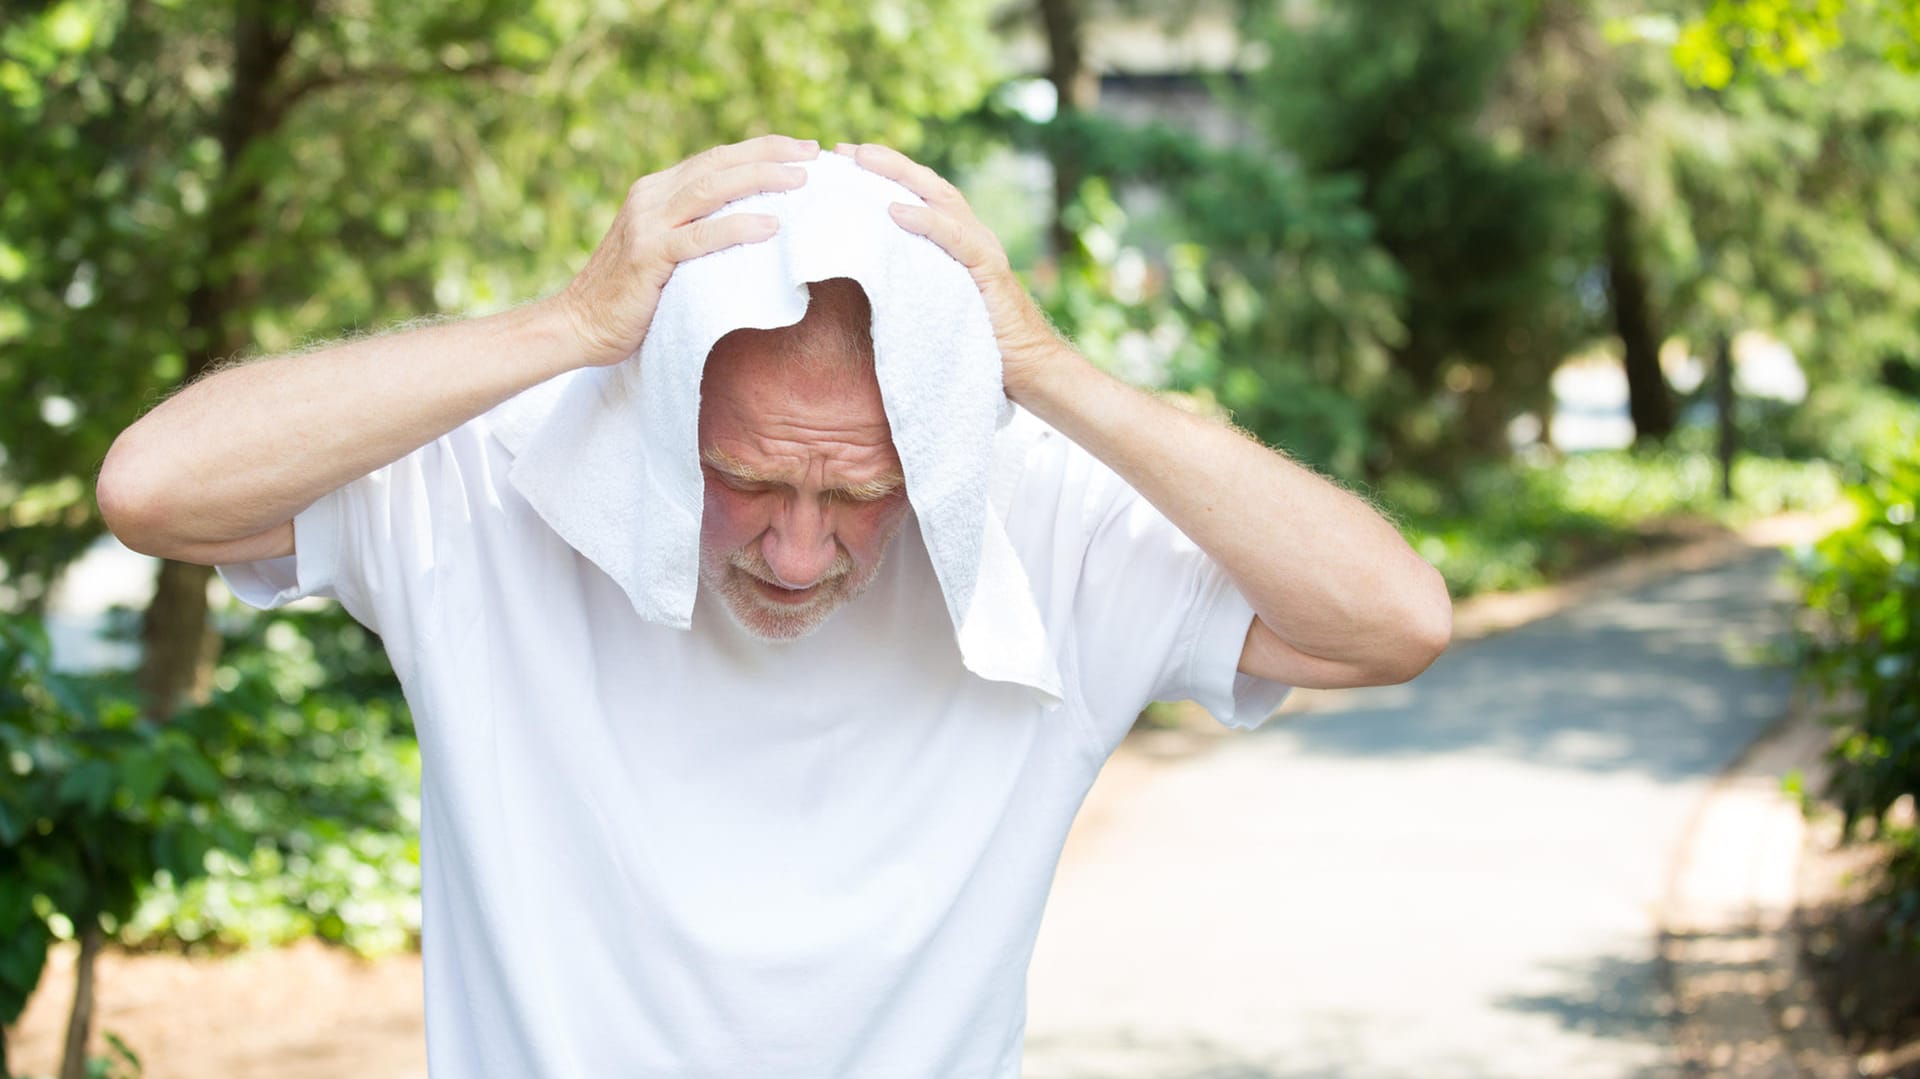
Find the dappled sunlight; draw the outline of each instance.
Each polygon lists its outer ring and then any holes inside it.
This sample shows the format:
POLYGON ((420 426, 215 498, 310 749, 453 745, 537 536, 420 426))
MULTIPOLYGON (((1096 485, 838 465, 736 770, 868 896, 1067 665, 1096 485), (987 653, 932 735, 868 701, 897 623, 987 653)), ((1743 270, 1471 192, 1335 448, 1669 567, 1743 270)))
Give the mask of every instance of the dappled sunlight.
POLYGON ((1257 733, 1222 736, 1212 749, 1100 803, 1103 825, 1078 841, 1057 879, 1032 968, 1030 1042, 1035 1075, 1172 1075, 1485 1077, 1680 1076, 1656 948, 1656 916, 1683 828, 1711 782, 1744 747, 1785 713, 1788 673, 1731 662, 1722 639, 1766 640, 1785 624, 1770 551, 1586 603, 1507 633, 1457 647, 1411 684, 1325 694, 1325 708, 1277 717, 1257 733))
POLYGON ((1737 731, 1756 732, 1783 713, 1791 675, 1783 668, 1760 668, 1738 677, 1726 676, 1734 657, 1750 661, 1752 647, 1780 639, 1785 627, 1786 594, 1772 574, 1781 556, 1761 551, 1729 566, 1647 585, 1624 596, 1576 607, 1514 633, 1456 646, 1410 685, 1334 693, 1325 711, 1282 717, 1254 736, 1277 741, 1291 754, 1372 757, 1446 753, 1496 754, 1542 765, 1587 770, 1638 770, 1666 780, 1709 776, 1728 756, 1724 743, 1737 731))

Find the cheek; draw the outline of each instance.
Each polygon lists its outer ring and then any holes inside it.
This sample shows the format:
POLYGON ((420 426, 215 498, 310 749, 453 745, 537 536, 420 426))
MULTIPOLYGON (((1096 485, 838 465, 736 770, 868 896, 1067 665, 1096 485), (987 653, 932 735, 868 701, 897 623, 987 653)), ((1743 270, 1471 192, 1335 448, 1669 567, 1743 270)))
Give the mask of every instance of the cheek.
POLYGON ((766 515, 760 510, 757 500, 729 490, 721 485, 709 482, 706 486, 701 531, 702 547, 708 551, 726 554, 740 549, 764 531, 767 522, 758 519, 766 515))
POLYGON ((881 504, 849 507, 837 530, 840 540, 856 563, 865 566, 875 563, 884 552, 885 545, 900 525, 909 508, 904 496, 881 504))

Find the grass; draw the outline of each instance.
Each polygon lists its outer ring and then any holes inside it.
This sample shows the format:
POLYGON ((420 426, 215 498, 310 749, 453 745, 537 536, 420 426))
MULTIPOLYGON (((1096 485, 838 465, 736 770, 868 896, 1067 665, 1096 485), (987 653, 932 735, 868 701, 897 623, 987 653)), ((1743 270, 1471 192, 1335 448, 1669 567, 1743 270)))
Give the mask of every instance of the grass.
POLYGON ((1839 498, 1840 470, 1828 461, 1740 457, 1733 471, 1734 500, 1720 499, 1717 467, 1708 453, 1679 448, 1652 452, 1600 451, 1556 457, 1542 456, 1474 469, 1450 484, 1408 476, 1390 478, 1378 491, 1378 500, 1417 551, 1441 571, 1454 597, 1534 587, 1613 558, 1656 547, 1706 523, 1730 527, 1787 510, 1818 510, 1839 498))

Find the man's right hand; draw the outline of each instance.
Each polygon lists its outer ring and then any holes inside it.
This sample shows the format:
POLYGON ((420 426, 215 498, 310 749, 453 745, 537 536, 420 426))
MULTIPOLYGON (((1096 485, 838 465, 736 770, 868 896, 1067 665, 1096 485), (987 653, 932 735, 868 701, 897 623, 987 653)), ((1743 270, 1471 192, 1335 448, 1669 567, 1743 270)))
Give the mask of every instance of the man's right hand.
POLYGON ((710 149, 634 182, 605 237, 583 268, 556 299, 579 341, 584 366, 616 364, 638 350, 651 322, 661 293, 678 263, 735 245, 764 240, 776 233, 779 219, 771 215, 735 213, 716 220, 701 220, 733 200, 758 193, 790 190, 804 184, 807 172, 791 162, 813 160, 820 152, 816 141, 771 135, 710 149))
POLYGON ((679 261, 775 234, 777 218, 737 213, 715 221, 699 220, 738 197, 799 187, 807 172, 793 163, 817 157, 817 145, 777 135, 712 149, 635 183, 605 238, 567 289, 547 299, 487 315, 355 338, 291 356, 218 370, 163 401, 117 437, 103 463, 96 493, 104 522, 128 547, 146 554, 218 565, 295 553, 294 516, 321 496, 409 453, 533 385, 587 364, 612 365, 637 350, 650 324, 662 289, 679 261))

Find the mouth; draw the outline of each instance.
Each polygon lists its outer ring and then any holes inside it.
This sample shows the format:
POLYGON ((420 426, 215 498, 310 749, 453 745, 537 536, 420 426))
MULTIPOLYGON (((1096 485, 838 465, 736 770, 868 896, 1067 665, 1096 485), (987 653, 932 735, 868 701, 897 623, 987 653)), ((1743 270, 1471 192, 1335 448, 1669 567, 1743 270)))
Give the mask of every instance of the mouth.
POLYGON ((776 603, 791 605, 804 604, 817 596, 829 581, 821 581, 803 589, 791 589, 772 583, 752 574, 744 574, 752 581, 755 588, 761 595, 776 603))

